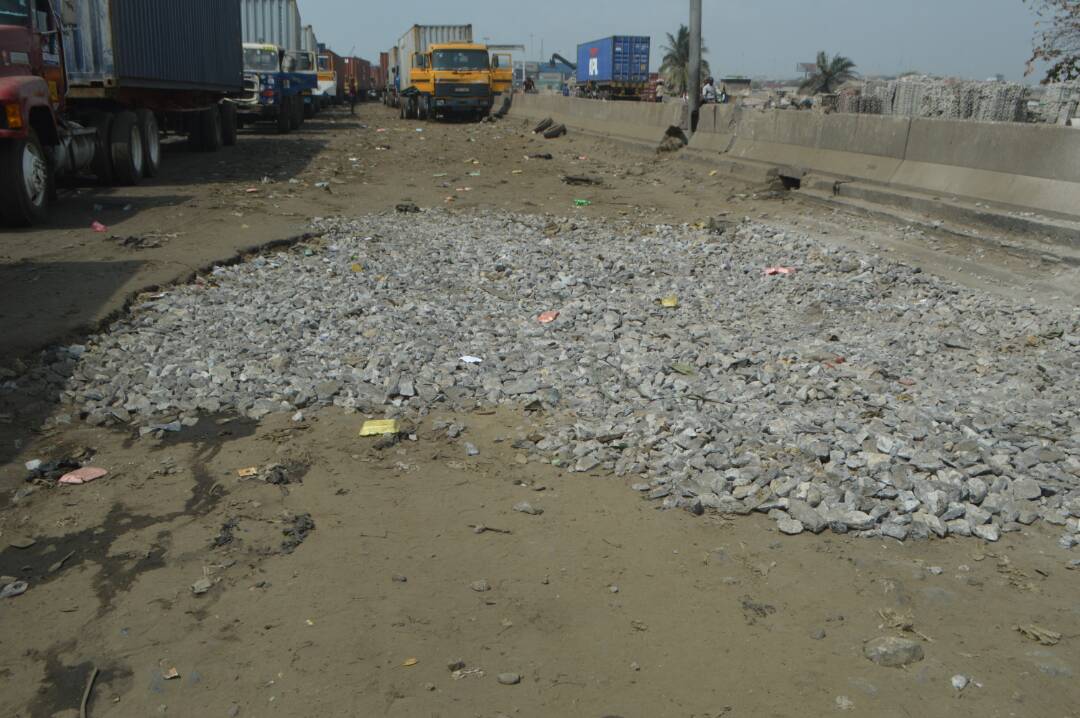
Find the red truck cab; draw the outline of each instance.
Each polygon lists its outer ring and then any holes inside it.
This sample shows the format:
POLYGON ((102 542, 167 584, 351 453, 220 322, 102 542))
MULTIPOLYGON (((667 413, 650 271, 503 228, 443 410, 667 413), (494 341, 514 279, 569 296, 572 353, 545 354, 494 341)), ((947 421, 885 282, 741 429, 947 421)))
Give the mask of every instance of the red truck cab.
POLYGON ((52 162, 48 154, 58 143, 57 118, 62 108, 64 81, 62 38, 59 20, 53 12, 49 0, 0 0, 0 115, 0 215, 10 224, 26 224, 44 219, 53 187, 52 162))

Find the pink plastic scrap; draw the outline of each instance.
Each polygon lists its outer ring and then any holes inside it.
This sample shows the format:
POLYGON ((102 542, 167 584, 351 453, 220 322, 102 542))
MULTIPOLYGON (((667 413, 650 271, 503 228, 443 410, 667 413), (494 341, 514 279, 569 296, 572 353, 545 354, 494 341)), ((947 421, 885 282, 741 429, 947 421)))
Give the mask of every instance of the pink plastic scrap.
POLYGON ((795 273, 797 269, 790 267, 769 267, 764 270, 764 274, 767 276, 785 275, 790 275, 795 273))
POLYGON ((538 318, 538 322, 545 324, 553 322, 559 317, 559 311, 547 311, 540 314, 538 318))
POLYGON ((91 482, 99 478, 106 476, 108 472, 103 469, 91 467, 84 467, 65 474, 59 479, 59 484, 72 485, 79 485, 91 482))
POLYGON ((97 221, 91 223, 91 228, 94 232, 103 233, 107 231, 107 226, 97 221))

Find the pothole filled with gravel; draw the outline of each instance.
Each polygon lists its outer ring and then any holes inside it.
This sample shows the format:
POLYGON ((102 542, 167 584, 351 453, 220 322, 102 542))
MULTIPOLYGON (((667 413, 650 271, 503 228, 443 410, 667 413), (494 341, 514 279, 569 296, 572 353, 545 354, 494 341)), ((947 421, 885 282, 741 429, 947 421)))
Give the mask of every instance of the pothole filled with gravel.
POLYGON ((459 411, 500 404, 525 407, 547 427, 542 436, 518 437, 517 448, 568 470, 641 476, 634 488, 668 508, 770 513, 784 533, 831 531, 898 538, 973 534, 991 542, 1040 518, 1063 527, 1066 549, 1080 542, 1080 332, 1077 313, 1020 305, 955 286, 883 257, 832 248, 814 239, 748 222, 703 228, 639 225, 628 222, 433 211, 317 222, 327 234, 318 245, 257 257, 148 299, 87 346, 57 350, 52 364, 21 379, 23 386, 68 376, 62 397, 92 424, 131 422, 148 434, 193 423, 200 413, 237 412, 254 418, 329 403, 375 416, 416 418, 435 408, 459 411))

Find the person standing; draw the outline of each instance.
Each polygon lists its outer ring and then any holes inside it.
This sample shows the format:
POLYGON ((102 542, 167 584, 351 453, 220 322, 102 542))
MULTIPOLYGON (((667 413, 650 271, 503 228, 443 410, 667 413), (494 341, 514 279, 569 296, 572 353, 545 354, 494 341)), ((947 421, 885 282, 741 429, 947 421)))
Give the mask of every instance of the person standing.
POLYGON ((661 104, 664 100, 664 87, 665 89, 664 81, 661 79, 657 81, 655 94, 656 102, 661 104))
POLYGON ((355 78, 350 80, 349 89, 350 111, 352 115, 355 115, 355 109, 358 98, 358 90, 355 78))
POLYGON ((716 90, 713 79, 708 77, 702 90, 702 101, 707 104, 715 103, 717 98, 716 94, 716 90))

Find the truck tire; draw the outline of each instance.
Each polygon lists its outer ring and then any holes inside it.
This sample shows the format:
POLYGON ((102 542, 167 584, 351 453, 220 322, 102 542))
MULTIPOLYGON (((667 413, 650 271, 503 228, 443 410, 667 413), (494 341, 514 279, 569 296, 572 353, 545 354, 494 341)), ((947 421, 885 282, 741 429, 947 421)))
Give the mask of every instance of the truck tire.
POLYGON ((290 98, 289 103, 289 121, 291 130, 299 130, 302 123, 303 115, 303 102, 301 96, 295 96, 290 98))
POLYGON ((147 109, 139 109, 135 111, 142 137, 143 149, 143 176, 149 178, 157 176, 161 165, 161 149, 159 128, 155 114, 147 109))
POLYGON ((123 111, 116 114, 111 125, 109 148, 113 171, 114 184, 121 186, 133 186, 138 184, 143 177, 144 155, 143 138, 135 112, 123 111))
POLYGON ((108 186, 112 185, 114 180, 110 147, 110 140, 113 117, 112 113, 101 111, 93 113, 87 117, 87 124, 96 130, 95 149, 94 157, 91 164, 91 170, 101 185, 108 186))
POLYGON ((314 117, 316 113, 316 109, 314 103, 314 101, 310 103, 303 101, 303 114, 306 119, 310 119, 314 117))
POLYGON ((553 119, 547 117, 534 127, 533 133, 536 134, 543 132, 552 126, 554 123, 553 119))
POLYGON ((557 138, 567 133, 567 128, 562 124, 555 124, 543 133, 543 136, 547 139, 552 139, 557 138))
POLYGON ((222 127, 222 138, 224 146, 235 146, 237 142, 238 120, 238 115, 236 106, 233 103, 225 102, 219 105, 219 110, 221 115, 222 127))
POLYGON ((282 97, 278 107, 278 113, 276 117, 276 126, 279 134, 285 134, 291 132, 291 103, 287 97, 282 97))
POLYGON ((47 156, 33 129, 26 139, 0 141, 0 215, 10 226, 26 226, 43 221, 47 218, 50 200, 53 192, 53 173, 47 156))
POLYGON ((198 118, 200 142, 198 144, 198 149, 207 152, 216 152, 223 146, 223 134, 222 117, 217 104, 209 108, 200 112, 198 118))

